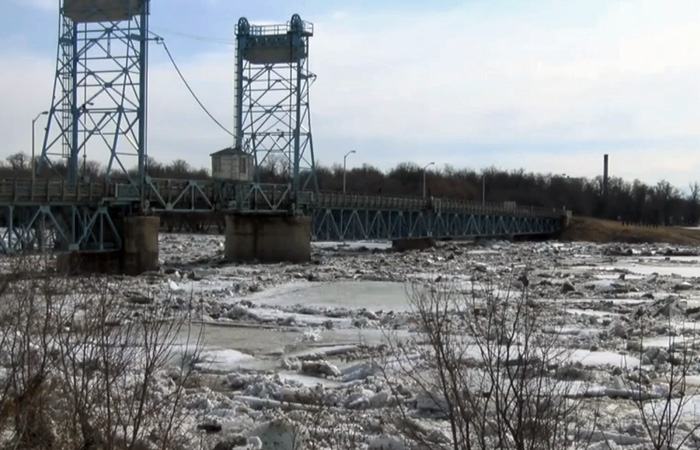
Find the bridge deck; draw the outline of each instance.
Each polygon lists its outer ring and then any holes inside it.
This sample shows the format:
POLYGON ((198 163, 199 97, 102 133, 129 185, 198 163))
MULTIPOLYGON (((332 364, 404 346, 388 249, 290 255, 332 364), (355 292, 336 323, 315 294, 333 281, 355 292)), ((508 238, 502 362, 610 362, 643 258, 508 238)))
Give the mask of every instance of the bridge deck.
POLYGON ((108 195, 109 187, 102 183, 83 183, 72 185, 64 181, 37 179, 33 184, 31 180, 23 179, 1 179, 0 184, 0 206, 61 204, 70 205, 99 204, 108 195))
MULTIPOLYGON (((289 199, 287 187, 283 185, 261 185, 256 189, 250 189, 250 184, 238 185, 206 180, 185 181, 181 180, 153 180, 145 196, 154 211, 187 212, 225 211, 240 212, 287 211, 289 199)), ((402 211, 416 211, 429 209, 445 213, 454 212, 484 214, 505 214, 527 217, 561 217, 564 211, 558 209, 445 199, 406 197, 330 192, 305 193, 302 205, 315 209, 334 209, 339 208, 402 211)), ((0 206, 57 205, 120 205, 138 202, 139 197, 130 186, 118 183, 81 183, 73 185, 61 180, 38 179, 33 183, 27 179, 0 179, 0 206)))
MULTIPOLYGON (((345 240, 461 237, 535 235, 552 234, 561 229, 565 210, 443 199, 402 197, 326 192, 304 192, 294 205, 287 185, 242 184, 213 180, 150 180, 144 195, 152 214, 187 217, 191 221, 191 215, 254 214, 288 214, 293 210, 312 217, 312 238, 319 240, 345 240)), ((6 229, 0 232, 0 253, 16 251, 45 238, 41 233, 48 231, 57 248, 104 250, 108 248, 118 248, 121 244, 113 215, 126 213, 140 202, 138 189, 123 183, 86 183, 71 185, 64 181, 37 179, 0 180, 0 225, 6 229)))
POLYGON ((356 194, 328 193, 322 192, 316 195, 315 208, 332 208, 367 209, 405 211, 413 211, 430 209, 444 213, 468 213, 493 215, 498 214, 505 214, 528 217, 536 216, 541 217, 562 217, 563 211, 555 209, 527 206, 506 205, 501 203, 485 203, 459 200, 405 197, 394 197, 375 195, 356 194))

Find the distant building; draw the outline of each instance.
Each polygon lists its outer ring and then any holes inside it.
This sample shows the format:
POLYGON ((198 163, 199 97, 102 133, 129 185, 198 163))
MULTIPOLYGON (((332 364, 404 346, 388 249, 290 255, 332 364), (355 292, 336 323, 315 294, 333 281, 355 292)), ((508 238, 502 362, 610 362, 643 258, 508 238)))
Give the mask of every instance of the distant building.
POLYGON ((252 181, 254 176, 254 159, 252 155, 239 149, 231 148, 226 148, 210 155, 212 159, 212 177, 216 179, 221 179, 237 181, 252 181))
POLYGON ((567 177, 568 182, 572 183, 583 184, 587 183, 589 181, 584 177, 567 177))

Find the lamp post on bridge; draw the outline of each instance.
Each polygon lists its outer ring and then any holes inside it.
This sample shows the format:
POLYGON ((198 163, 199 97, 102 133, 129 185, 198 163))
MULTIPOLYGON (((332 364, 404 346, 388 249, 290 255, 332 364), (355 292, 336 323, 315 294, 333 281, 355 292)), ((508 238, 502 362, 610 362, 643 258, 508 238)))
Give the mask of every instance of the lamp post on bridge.
POLYGON ((33 187, 35 183, 36 172, 35 153, 35 123, 41 116, 48 115, 48 111, 41 111, 32 121, 31 152, 31 178, 32 194, 33 192, 33 187))
POLYGON ((423 167, 423 198, 427 197, 426 196, 426 182, 427 168, 430 166, 435 164, 435 162, 430 162, 423 167))
POLYGON ((351 154, 357 153, 356 152, 356 150, 352 150, 350 151, 344 155, 343 172, 343 194, 347 193, 346 192, 346 165, 347 157, 351 154))

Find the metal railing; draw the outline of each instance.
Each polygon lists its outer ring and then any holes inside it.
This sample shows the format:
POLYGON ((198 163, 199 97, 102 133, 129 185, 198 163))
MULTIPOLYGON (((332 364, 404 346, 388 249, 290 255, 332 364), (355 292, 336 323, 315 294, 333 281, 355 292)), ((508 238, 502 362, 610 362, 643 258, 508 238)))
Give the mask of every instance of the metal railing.
MULTIPOLYGON (((248 35, 253 36, 266 36, 285 35, 293 31, 293 27, 291 21, 289 21, 284 24, 255 25, 249 24, 248 27, 248 35)), ((302 21, 302 33, 307 34, 313 34, 314 30, 314 26, 312 22, 302 21)), ((236 34, 240 33, 240 26, 236 24, 235 31, 236 34)))
POLYGON ((95 203, 99 202, 109 195, 109 189, 103 183, 87 183, 71 184, 65 181, 45 179, 38 179, 33 182, 29 179, 1 179, 0 184, 0 202, 5 204, 28 203, 69 203, 73 204, 82 203, 95 203))
MULTIPOLYGON (((228 209, 254 211, 282 210, 291 208, 289 186, 281 184, 267 184, 231 183, 209 180, 152 179, 143 196, 157 209, 168 204, 175 207, 178 202, 187 203, 187 210, 228 209)), ((433 198, 388 196, 372 194, 346 194, 339 192, 302 192, 299 199, 299 206, 310 208, 343 208, 402 211, 430 210, 442 213, 469 213, 489 215, 507 215, 533 217, 561 217, 567 213, 563 209, 515 205, 511 203, 484 203, 473 201, 433 198)), ((75 185, 60 180, 38 179, 33 182, 29 179, 1 179, 0 184, 0 203, 9 204, 34 203, 110 203, 121 204, 140 200, 139 189, 136 185, 125 183, 82 183, 75 185)))
POLYGON ((431 209, 437 212, 448 212, 486 214, 490 215, 503 214, 522 216, 560 217, 567 212, 554 208, 550 208, 527 206, 518 206, 510 204, 494 203, 483 203, 475 201, 469 201, 415 197, 401 197, 361 194, 347 194, 332 192, 321 192, 315 196, 313 206, 324 208, 386 209, 391 210, 424 210, 431 209))

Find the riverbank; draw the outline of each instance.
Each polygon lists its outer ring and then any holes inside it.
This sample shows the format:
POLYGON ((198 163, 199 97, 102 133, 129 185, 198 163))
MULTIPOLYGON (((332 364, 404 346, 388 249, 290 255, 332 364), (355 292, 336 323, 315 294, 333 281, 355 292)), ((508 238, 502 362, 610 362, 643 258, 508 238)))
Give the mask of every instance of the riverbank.
POLYGON ((659 227, 655 228, 642 226, 624 225, 620 222, 583 217, 573 217, 570 226, 561 236, 561 241, 578 242, 611 243, 615 242, 626 243, 662 243, 680 245, 700 245, 700 229, 692 229, 680 227, 659 227))

